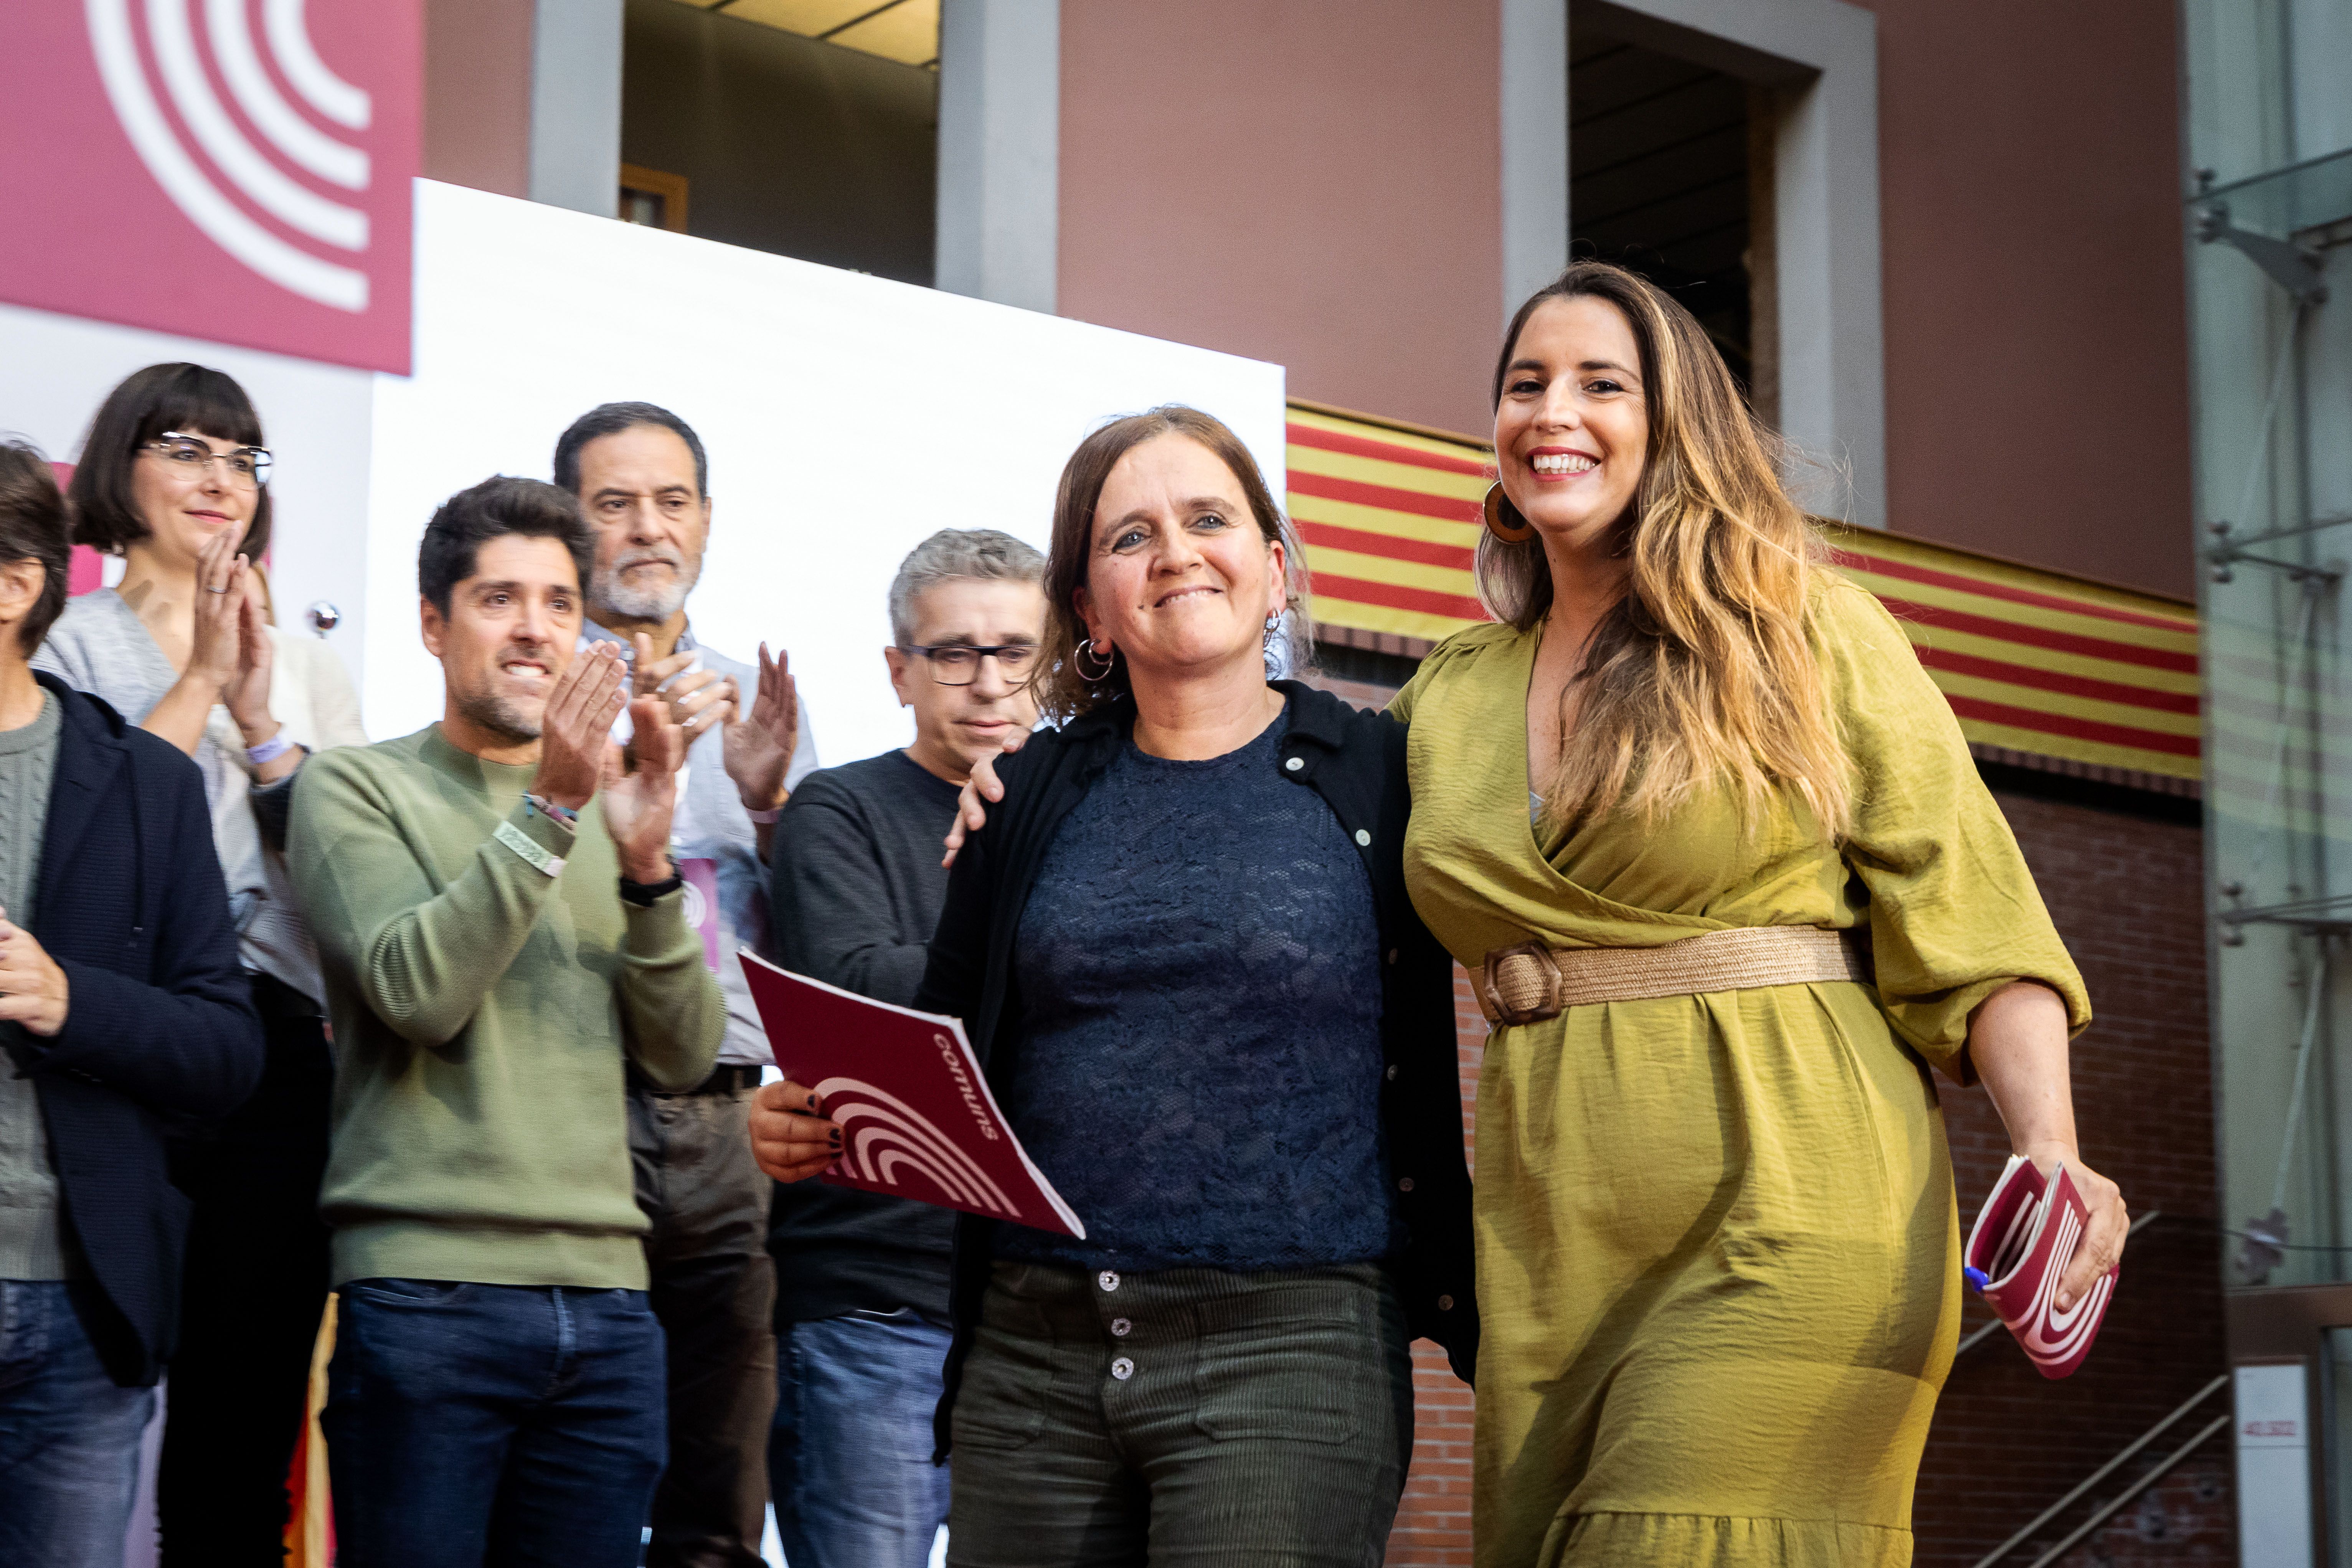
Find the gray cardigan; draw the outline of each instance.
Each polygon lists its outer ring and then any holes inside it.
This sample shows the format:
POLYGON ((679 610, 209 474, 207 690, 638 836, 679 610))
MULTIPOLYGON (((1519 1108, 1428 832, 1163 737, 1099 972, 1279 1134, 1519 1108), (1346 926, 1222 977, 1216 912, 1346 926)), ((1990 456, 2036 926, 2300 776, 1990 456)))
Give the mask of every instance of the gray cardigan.
MULTIPOLYGON (((316 952, 282 866, 282 853, 266 848, 256 814, 257 795, 241 738, 225 706, 214 706, 194 759, 203 777, 215 846, 225 875, 242 965, 271 975, 316 1001, 324 996, 316 952)), ((98 696, 135 725, 142 721, 180 679, 133 609, 110 587, 72 598, 30 662, 74 688, 98 696)), ((340 661, 325 649, 295 648, 272 628, 278 643, 270 701, 289 741, 314 749, 366 742, 340 661)), ((275 795, 290 789, 290 775, 266 792, 275 795)))

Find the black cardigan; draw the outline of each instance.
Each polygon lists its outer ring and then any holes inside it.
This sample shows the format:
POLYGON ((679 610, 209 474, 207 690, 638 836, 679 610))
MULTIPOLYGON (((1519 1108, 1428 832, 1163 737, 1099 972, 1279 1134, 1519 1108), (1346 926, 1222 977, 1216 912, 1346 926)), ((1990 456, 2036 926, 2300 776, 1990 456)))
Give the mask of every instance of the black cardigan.
POLYGON ((62 703, 62 725, 42 845, 32 933, 68 977, 69 1012, 58 1034, 44 1040, 14 1023, 0 1024, 0 1046, 36 1086, 69 1224, 104 1303, 86 1328, 111 1380, 124 1386, 152 1384, 174 1344, 189 1202, 166 1178, 165 1131, 226 1115, 249 1096, 263 1069, 264 1039, 240 963, 201 775, 193 762, 163 740, 128 724, 105 703, 38 671, 35 678, 62 703))
MULTIPOLYGON (((1374 889, 1382 951, 1382 1118, 1407 1239, 1397 1277, 1410 1331, 1444 1345, 1456 1374, 1469 1381, 1476 1350, 1469 1180, 1465 1161, 1451 959, 1421 922, 1405 890, 1402 852, 1409 809, 1403 725, 1298 682, 1276 682, 1290 702, 1290 727, 1281 747, 1285 777, 1318 792, 1358 845, 1374 889)), ((1134 708, 1123 701, 1035 736, 997 765, 1006 795, 959 854, 915 1007, 961 1018, 993 1091, 1005 1095, 1021 1043, 1022 1005, 1013 971, 1013 947, 1026 901, 1061 824, 1111 763, 1133 730, 1134 708)), ((950 1416, 990 1276, 996 1222, 965 1213, 957 1218, 951 1303, 954 1334, 934 1428, 940 1456, 949 1451, 950 1416)))

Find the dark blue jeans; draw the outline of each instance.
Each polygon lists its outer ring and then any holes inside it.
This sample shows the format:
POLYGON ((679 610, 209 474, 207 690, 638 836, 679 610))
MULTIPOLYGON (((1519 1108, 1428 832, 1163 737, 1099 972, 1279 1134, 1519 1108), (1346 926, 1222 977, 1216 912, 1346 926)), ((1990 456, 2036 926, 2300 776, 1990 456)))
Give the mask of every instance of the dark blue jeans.
POLYGON ((343 1285, 324 1424, 333 1489, 340 1568, 467 1568, 486 1563, 552 1568, 634 1568, 665 1449, 664 1336, 643 1291, 373 1279, 343 1285))
POLYGON ((0 1563, 40 1563, 45 1568, 94 1568, 121 1564, 135 1489, 142 1433, 154 1407, 153 1389, 117 1387, 105 1373, 75 1310, 75 1298, 88 1298, 91 1287, 58 1281, 0 1281, 0 1563))
POLYGON ((932 1465, 933 1422, 950 1333, 908 1309, 887 1314, 866 1311, 792 1324, 779 1339, 777 1405, 768 1445, 768 1466, 779 1537, 792 1568, 924 1568, 949 1510, 950 1470, 932 1465))

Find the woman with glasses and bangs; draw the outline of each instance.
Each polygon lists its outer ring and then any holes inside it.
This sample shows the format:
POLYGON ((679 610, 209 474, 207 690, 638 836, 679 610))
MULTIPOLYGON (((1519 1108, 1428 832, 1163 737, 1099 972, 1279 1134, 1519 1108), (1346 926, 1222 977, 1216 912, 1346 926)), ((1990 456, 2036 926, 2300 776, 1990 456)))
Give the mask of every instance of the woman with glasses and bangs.
POLYGON ((188 363, 142 368, 112 390, 95 416, 68 489, 77 542, 123 560, 120 584, 71 600, 32 661, 190 754, 203 773, 241 952, 268 1034, 268 1068, 256 1095, 226 1122, 183 1142, 173 1177, 194 1201, 158 1496, 166 1562, 184 1554, 278 1562, 289 1504, 283 1484, 303 1416, 312 1345, 327 1294, 328 1234, 315 1209, 325 1158, 332 1064, 320 1015, 318 958, 283 866, 284 826, 294 775, 312 748, 365 742, 356 700, 337 658, 315 639, 281 638, 271 622, 261 565, 271 534, 270 457, 257 414, 241 386, 226 374, 188 363))

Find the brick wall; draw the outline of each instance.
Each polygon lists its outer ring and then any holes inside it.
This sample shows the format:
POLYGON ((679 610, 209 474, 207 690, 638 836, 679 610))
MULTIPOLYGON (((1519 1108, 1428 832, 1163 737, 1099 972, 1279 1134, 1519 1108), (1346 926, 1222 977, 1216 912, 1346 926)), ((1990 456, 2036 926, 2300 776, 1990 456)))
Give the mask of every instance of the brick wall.
MULTIPOLYGON (((2214 1175, 2199 828, 2092 804, 2005 791, 1997 795, 2090 989, 2098 1021, 2074 1047, 2074 1083, 2085 1162, 2122 1184, 2136 1215, 2160 1208, 2163 1215, 2134 1237, 2122 1290, 2088 1365, 2062 1384, 2042 1381, 1998 1331, 1955 1363, 1923 1460, 1914 1512, 1921 1568, 1971 1564, 2223 1370, 2220 1283, 2212 1226, 2214 1175)), ((1469 1563, 1470 1391, 1454 1380, 1439 1352, 1417 1344, 1414 1460, 1386 1559, 1392 1568, 1443 1568, 1469 1563)), ((2226 1429, 2066 1556, 2068 1567, 2232 1562, 2235 1540, 2226 1429)), ((2009 1153, 1999 1119, 1981 1090, 1944 1089, 1964 1226, 1973 1215, 2009 1153)), ((1486 1027, 1457 971, 1457 1014, 1465 1123, 1470 1120, 1486 1027)), ((2011 1557, 2027 1564, 2142 1470, 2137 1461, 2011 1557)), ((2165 1455, 2227 1406, 2216 1399, 2148 1449, 2165 1455)), ((1324 682, 1361 702, 1378 700, 1380 689, 1335 680, 1324 682)), ((1972 1300, 1963 1334, 1987 1320, 1972 1300)))
MULTIPOLYGON (((2221 1280, 2214 1223, 2215 1169, 2202 911, 2201 835, 2198 826, 2002 791, 1997 796, 2090 990, 2097 1020, 2073 1047, 2074 1094, 2084 1162, 2120 1184, 2136 1215, 2162 1211, 2131 1243, 2120 1290, 2090 1362, 2068 1381, 2047 1383, 2000 1332, 1960 1358, 1948 1382, 1920 1472, 1914 1517, 1921 1567, 1971 1564, 2225 1369, 2221 1280)), ((2226 1429, 2064 1559, 2074 1566, 2234 1562, 2229 1436, 2226 1429)), ((1964 1224, 1972 1217, 2009 1153, 1999 1119, 1981 1089, 1948 1089, 1943 1096, 1964 1224)), ((2191 1415, 2147 1451, 2167 1455, 2226 1408, 2226 1393, 2191 1415)), ((2027 1564, 2089 1514, 2088 1499, 2014 1555, 2027 1564)), ((2110 1497, 2143 1471, 2137 1460, 2095 1495, 2110 1497)), ((1987 1318, 1972 1298, 1964 1334, 1987 1318)))

